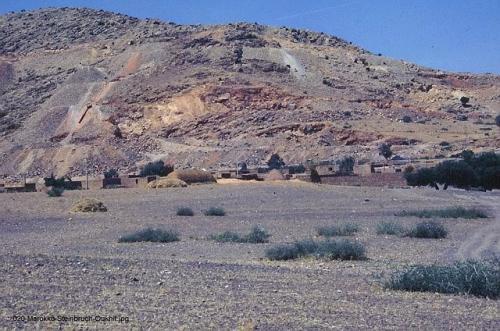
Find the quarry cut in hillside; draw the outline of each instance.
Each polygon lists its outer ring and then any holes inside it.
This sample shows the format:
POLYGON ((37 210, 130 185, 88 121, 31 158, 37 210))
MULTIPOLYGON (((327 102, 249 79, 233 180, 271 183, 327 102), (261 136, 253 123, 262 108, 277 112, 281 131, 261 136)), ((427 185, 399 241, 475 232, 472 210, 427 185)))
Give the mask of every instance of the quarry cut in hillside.
POLYGON ((360 160, 378 158, 377 146, 385 142, 390 144, 395 154, 405 158, 444 157, 453 155, 467 148, 476 151, 500 149, 500 135, 494 119, 500 112, 500 76, 444 72, 373 54, 338 38, 326 34, 289 28, 276 28, 246 23, 208 26, 167 23, 151 19, 141 20, 123 15, 87 9, 60 8, 8 14, 0 17, 0 175, 82 175, 88 167, 91 173, 102 173, 105 169, 118 168, 123 172, 133 172, 146 162, 160 158, 175 165, 218 168, 244 161, 249 165, 260 164, 273 153, 279 153, 287 163, 299 163, 309 159, 335 159, 349 154, 360 160))

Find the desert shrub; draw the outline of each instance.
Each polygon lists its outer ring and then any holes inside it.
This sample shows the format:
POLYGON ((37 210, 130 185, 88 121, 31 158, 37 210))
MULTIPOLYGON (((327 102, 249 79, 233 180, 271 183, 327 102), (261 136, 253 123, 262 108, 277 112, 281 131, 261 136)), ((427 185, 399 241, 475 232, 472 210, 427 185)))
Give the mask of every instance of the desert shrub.
POLYGON ((359 231, 359 227, 357 224, 351 223, 346 223, 344 224, 327 226, 319 227, 317 230, 318 235, 327 237, 338 236, 349 236, 359 231))
POLYGON ((176 212, 176 215, 179 216, 194 216, 194 213, 192 209, 188 207, 179 207, 176 212))
POLYGON ((170 230, 154 229, 150 228, 146 228, 135 233, 123 236, 119 240, 119 242, 124 242, 128 243, 133 242, 160 242, 165 243, 179 241, 179 235, 177 232, 170 230))
POLYGON ((496 125, 500 127, 500 114, 495 117, 495 121, 496 125))
POLYGON ((243 238, 244 242, 249 243, 267 243, 270 236, 270 235, 264 228, 259 226, 255 226, 255 228, 254 226, 249 234, 248 234, 243 238))
POLYGON ((215 234, 210 236, 209 239, 219 242, 234 242, 239 243, 243 242, 243 239, 238 233, 230 231, 226 231, 220 234, 215 234))
POLYGON ((226 214, 224 209, 220 207, 211 207, 203 213, 207 216, 225 216, 226 214))
POLYGON ((400 235, 404 233, 405 231, 404 227, 397 223, 393 222, 381 222, 376 225, 376 233, 380 235, 384 234, 387 235, 400 235))
POLYGON ((276 153, 273 153, 270 158, 267 162, 267 164, 270 170, 275 169, 280 169, 284 167, 285 165, 285 163, 281 157, 276 153))
POLYGON ((172 165, 165 165, 163 161, 162 160, 158 160, 158 161, 151 162, 147 164, 142 168, 140 172, 140 176, 144 177, 157 175, 158 176, 166 176, 174 170, 172 165))
POLYGON ((280 244, 266 250, 266 257, 271 260, 289 260, 307 256, 313 256, 317 258, 348 260, 362 260, 366 259, 365 250, 364 246, 360 243, 344 239, 341 240, 328 240, 320 242, 316 242, 312 240, 304 240, 289 244, 280 244))
POLYGON ((198 169, 179 169, 181 170, 176 170, 168 175, 167 179, 175 179, 180 180, 188 184, 203 183, 215 183, 216 181, 215 177, 209 172, 204 170, 198 169))
POLYGON ((323 258, 331 260, 337 259, 342 260, 362 260, 366 259, 366 251, 364 247, 361 243, 345 239, 338 240, 327 240, 319 243, 318 247, 314 253, 315 257, 323 258))
POLYGON ((392 156, 393 152, 392 152, 390 144, 384 143, 383 144, 379 146, 379 154, 383 156, 383 157, 387 159, 392 156))
POLYGON ((281 244, 274 246, 266 250, 265 254, 268 259, 273 260, 287 260, 296 259, 300 256, 299 252, 297 248, 294 244, 281 244))
POLYGON ((350 156, 347 156, 342 159, 339 164, 339 172, 342 174, 352 174, 355 162, 354 158, 350 156))
POLYGON ((252 244, 261 243, 267 243, 270 235, 265 229, 259 226, 255 226, 247 235, 242 236, 235 232, 227 231, 220 234, 212 235, 208 239, 214 240, 218 242, 226 242, 249 243, 254 243, 252 244))
POLYGON ((385 287, 395 290, 426 292, 453 294, 465 294, 496 299, 500 298, 500 268, 498 263, 496 264, 488 262, 470 261, 465 261, 446 266, 440 266, 436 265, 430 266, 419 265, 413 266, 401 271, 395 272, 387 282, 385 287))
POLYGON ((64 189, 63 187, 50 187, 52 188, 47 191, 47 195, 50 197, 59 197, 63 195, 64 189))
POLYGON ((408 231, 406 235, 410 237, 419 238, 436 239, 445 238, 447 235, 447 231, 444 226, 438 223, 431 221, 427 222, 423 222, 416 224, 413 228, 408 231))
POLYGON ((408 211, 404 211, 394 214, 397 216, 413 216, 421 218, 433 218, 437 217, 442 218, 461 218, 468 219, 487 218, 488 216, 483 210, 476 208, 452 207, 441 209, 428 209, 408 211))
POLYGON ((115 169, 111 169, 109 170, 104 172, 104 177, 107 178, 115 178, 119 177, 118 171, 115 169))
POLYGON ((83 198, 75 203, 72 207, 71 210, 73 212, 106 212, 107 210, 103 203, 95 199, 87 198, 83 198))
POLYGON ((297 241, 294 244, 295 247, 299 256, 304 256, 312 254, 318 249, 318 243, 311 239, 307 239, 303 240, 297 241))
POLYGON ((403 115, 402 121, 405 123, 411 123, 413 121, 411 117, 409 115, 405 115, 404 117, 403 115))

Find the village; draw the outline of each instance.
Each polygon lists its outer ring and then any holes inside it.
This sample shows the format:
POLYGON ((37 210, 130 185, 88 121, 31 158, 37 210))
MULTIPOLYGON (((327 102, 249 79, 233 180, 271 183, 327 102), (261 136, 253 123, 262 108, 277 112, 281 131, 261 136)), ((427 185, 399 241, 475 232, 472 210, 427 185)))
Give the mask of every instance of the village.
MULTIPOLYGON (((341 159, 323 160, 308 160, 302 164, 295 164, 272 166, 265 164, 258 166, 248 166, 243 162, 234 167, 221 167, 217 169, 197 169, 211 174, 217 180, 265 181, 288 180, 299 180, 307 182, 315 182, 324 184, 350 186, 369 186, 402 188, 407 187, 403 174, 406 168, 418 169, 434 166, 444 159, 404 159, 397 156, 391 159, 377 162, 362 160, 357 161, 349 157, 341 159), (342 164, 347 161, 347 165, 342 164)), ((116 172, 113 176, 99 175, 89 175, 70 177, 65 177, 65 188, 71 190, 95 190, 117 188, 151 188, 150 184, 161 177, 157 175, 142 175, 138 173, 120 174, 116 172)), ((25 192, 41 192, 47 189, 47 185, 44 179, 49 177, 24 177, 20 176, 14 177, 5 175, 0 177, 0 193, 25 192)))

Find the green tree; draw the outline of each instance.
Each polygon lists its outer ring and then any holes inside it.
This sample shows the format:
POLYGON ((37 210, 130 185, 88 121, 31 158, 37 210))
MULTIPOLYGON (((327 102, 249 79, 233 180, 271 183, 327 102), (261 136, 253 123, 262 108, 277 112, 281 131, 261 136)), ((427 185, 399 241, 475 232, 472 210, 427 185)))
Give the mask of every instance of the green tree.
POLYGON ((285 163, 281 157, 276 153, 273 153, 270 158, 267 162, 269 169, 280 169, 284 167, 285 165, 285 163))
POLYGON ((387 159, 391 157, 393 153, 389 144, 383 143, 383 144, 379 146, 379 154, 383 156, 383 157, 387 159))

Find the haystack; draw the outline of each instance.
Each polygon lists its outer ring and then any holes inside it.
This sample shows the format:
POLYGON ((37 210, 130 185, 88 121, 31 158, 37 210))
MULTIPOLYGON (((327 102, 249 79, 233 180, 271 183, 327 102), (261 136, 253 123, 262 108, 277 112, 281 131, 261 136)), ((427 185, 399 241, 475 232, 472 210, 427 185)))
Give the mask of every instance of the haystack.
POLYGON ((177 178, 162 177, 149 183, 148 183, 147 187, 150 188, 158 188, 187 187, 187 183, 177 178))
POLYGON ((266 174, 265 179, 267 181, 273 181, 284 180, 286 179, 284 175, 278 170, 276 169, 274 169, 272 170, 266 174))
POLYGON ((169 174, 166 178, 175 178, 183 181, 188 184, 201 183, 216 183, 216 180, 211 173, 200 169, 184 169, 180 170, 176 170, 169 174))
POLYGON ((71 209, 72 212, 106 212, 107 210, 106 206, 100 201, 95 199, 89 198, 83 198, 75 203, 71 209))

